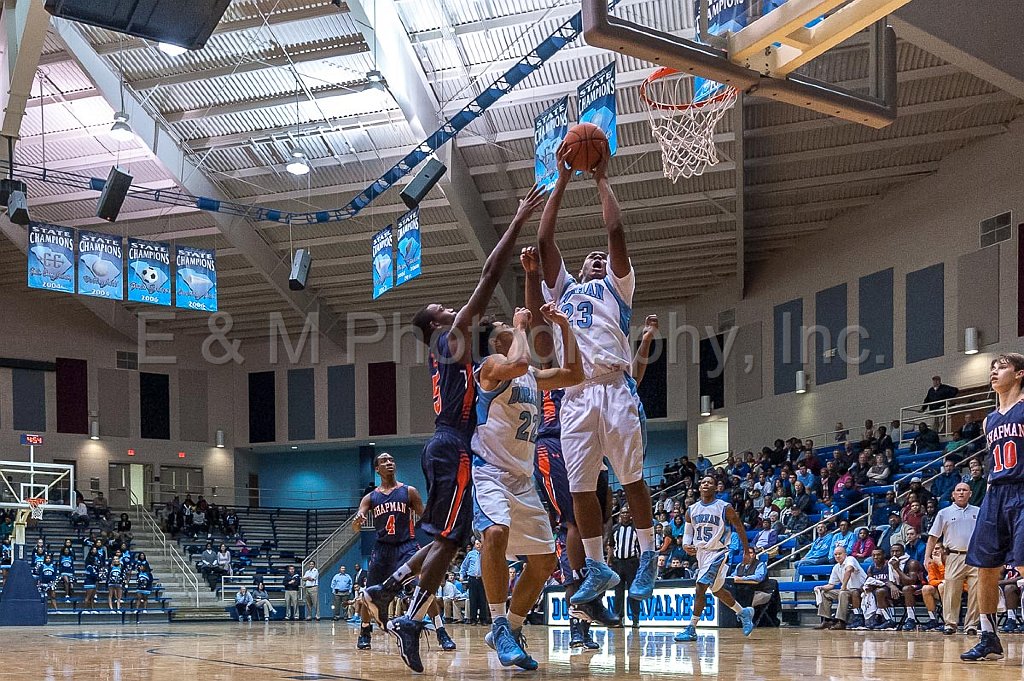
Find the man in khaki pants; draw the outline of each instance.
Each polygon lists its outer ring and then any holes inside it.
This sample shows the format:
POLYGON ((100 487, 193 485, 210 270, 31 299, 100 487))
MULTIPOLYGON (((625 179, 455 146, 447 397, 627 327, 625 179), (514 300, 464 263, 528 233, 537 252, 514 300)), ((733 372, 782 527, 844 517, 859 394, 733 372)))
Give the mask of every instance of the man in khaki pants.
POLYGON ((845 546, 841 544, 835 547, 833 554, 835 561, 828 582, 824 585, 813 587, 821 623, 815 629, 847 629, 850 605, 854 607, 855 614, 851 626, 863 625, 863 617, 859 614, 860 606, 860 592, 866 580, 866 574, 857 559, 849 556, 845 546), (832 602, 837 602, 837 610, 834 618, 831 614, 832 602))
POLYGON ((956 485, 952 494, 953 504, 939 511, 930 529, 926 551, 926 565, 934 562, 932 555, 936 543, 941 541, 948 551, 945 567, 942 600, 945 625, 943 633, 949 635, 956 634, 964 582, 968 584, 968 610, 964 625, 965 632, 976 632, 980 618, 978 602, 978 569, 965 564, 967 549, 977 522, 979 507, 968 504, 972 491, 968 484, 961 482, 956 485))

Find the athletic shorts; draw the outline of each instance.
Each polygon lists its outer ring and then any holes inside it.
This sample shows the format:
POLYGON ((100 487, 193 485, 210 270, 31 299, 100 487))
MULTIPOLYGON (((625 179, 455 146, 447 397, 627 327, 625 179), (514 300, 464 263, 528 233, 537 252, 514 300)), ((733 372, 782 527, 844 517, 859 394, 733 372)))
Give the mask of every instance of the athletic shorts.
POLYGON ((548 515, 541 502, 532 478, 509 473, 476 457, 472 468, 474 503, 474 527, 480 534, 493 525, 501 525, 509 528, 509 538, 506 555, 510 560, 520 556, 541 555, 554 553, 555 545, 548 515))
POLYGON ((399 567, 411 559, 420 548, 415 538, 401 543, 393 543, 375 542, 369 560, 367 582, 367 587, 381 584, 399 567))
POLYGON ((557 524, 575 523, 575 518, 572 497, 570 492, 565 463, 562 453, 560 438, 555 437, 546 437, 537 439, 534 472, 534 477, 555 516, 555 520, 557 524))
POLYGON ((1018 566, 1024 565, 1024 483, 990 484, 981 505, 975 529, 970 541, 966 560, 967 564, 974 567, 989 568, 1001 567, 1007 564, 1018 566))
POLYGON ((472 499, 471 448, 465 437, 456 430, 441 426, 424 447, 421 457, 421 464, 426 482, 427 498, 420 526, 431 537, 448 539, 463 547, 472 536, 472 499))
POLYGON ((714 593, 720 590, 724 585, 727 569, 727 561, 729 552, 727 549, 708 551, 699 549, 697 555, 698 568, 696 578, 697 583, 708 585, 708 590, 714 593))
POLYGON ((614 372, 587 381, 577 386, 566 388, 560 415, 561 427, 561 442, 571 492, 588 492, 596 490, 603 460, 606 456, 621 485, 628 485, 642 480, 646 429, 635 381, 624 373, 614 372))

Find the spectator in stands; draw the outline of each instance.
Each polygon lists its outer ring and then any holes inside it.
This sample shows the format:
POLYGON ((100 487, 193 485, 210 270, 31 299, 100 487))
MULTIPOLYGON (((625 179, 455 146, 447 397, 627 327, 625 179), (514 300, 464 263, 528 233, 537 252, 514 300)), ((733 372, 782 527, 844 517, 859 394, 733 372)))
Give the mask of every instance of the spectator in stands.
POLYGON ((276 613, 276 609, 272 605, 269 594, 263 581, 259 581, 256 586, 252 594, 253 600, 253 611, 257 613, 262 612, 264 620, 270 620, 272 615, 276 613))
POLYGON ((106 520, 110 520, 110 513, 107 501, 102 491, 97 491, 92 507, 93 514, 97 519, 106 520))
POLYGON ((943 504, 951 502, 953 490, 962 479, 962 474, 956 469, 956 461, 951 457, 947 456, 943 464, 943 471, 932 482, 931 491, 934 496, 943 504))
POLYGON ((692 577, 684 564, 682 559, 678 557, 673 557, 670 561, 668 565, 661 574, 661 579, 688 579, 692 577))
POLYGON ((0 514, 0 536, 9 536, 13 534, 14 528, 13 520, 10 514, 5 512, 0 514))
POLYGON ((914 496, 922 504, 926 504, 928 499, 932 498, 933 494, 928 489, 923 486, 922 478, 916 475, 911 478, 907 496, 907 500, 904 505, 909 505, 910 501, 914 496))
POLYGON ((873 465, 866 471, 866 486, 878 486, 888 484, 891 478, 891 471, 889 466, 886 462, 884 454, 875 454, 873 465))
POLYGON ((904 547, 907 554, 910 558, 923 564, 926 556, 927 544, 925 540, 921 537, 917 529, 912 526, 908 526, 905 533, 906 541, 904 547))
POLYGON ((973 506, 979 506, 984 498, 987 487, 987 480, 984 474, 983 468, 981 462, 976 458, 972 458, 969 463, 969 473, 964 476, 964 482, 969 486, 971 494, 970 495, 969 504, 973 506))
POLYGON ((937 500, 933 498, 928 501, 925 508, 925 513, 922 519, 922 534, 927 535, 937 516, 939 509, 937 500))
POLYGON ((946 443, 944 450, 958 465, 967 453, 965 445, 967 445, 968 440, 963 435, 962 429, 958 429, 954 434, 953 439, 946 443))
POLYGON ((456 581, 454 573, 447 573, 445 582, 441 588, 441 594, 443 605, 443 615, 446 621, 451 622, 458 622, 465 623, 465 608, 466 596, 459 587, 456 581))
POLYGON ((767 519, 762 521, 761 527, 755 542, 755 547, 760 552, 774 546, 778 543, 778 533, 773 524, 772 519, 767 519))
MULTIPOLYGON (((189 534, 194 537, 204 534, 209 538, 211 535, 209 522, 207 518, 207 514, 206 507, 197 503, 192 513, 189 534)), ((205 506, 205 499, 203 503, 205 506)))
POLYGON ((821 622, 816 629, 847 629, 847 624, 850 619, 849 610, 852 604, 854 616, 850 622, 851 626, 857 626, 860 612, 860 591, 866 579, 866 574, 858 561, 847 554, 845 547, 841 545, 835 548, 834 555, 835 565, 826 584, 814 587, 815 598, 818 605, 818 612, 821 622), (838 603, 835 617, 832 616, 831 605, 834 601, 838 603))
POLYGON ((918 424, 918 431, 913 443, 913 453, 938 452, 942 449, 938 432, 931 429, 926 423, 922 422, 918 424))
POLYGON ((1006 609, 1006 620, 1000 630, 1001 633, 1021 633, 1022 624, 1019 619, 1021 607, 1021 588, 1019 584, 1022 576, 1013 565, 1006 565, 999 584, 1002 591, 1006 609))
POLYGON ((871 453, 867 450, 862 450, 858 455, 857 461, 850 467, 850 473, 854 480, 855 486, 860 487, 866 486, 871 483, 867 474, 872 466, 871 453))
POLYGON ((864 425, 864 430, 862 438, 861 437, 862 446, 868 446, 868 444, 876 440, 876 434, 874 424, 872 419, 866 419, 864 425))
POLYGON ((239 520, 236 512, 232 509, 228 509, 223 515, 222 524, 222 528, 226 536, 230 538, 236 537, 240 535, 240 529, 239 520))
POLYGON ((894 513, 898 516, 901 516, 901 506, 896 503, 896 491, 890 490, 885 493, 885 502, 876 504, 872 512, 871 524, 875 529, 880 531, 884 529, 887 525, 890 515, 894 513))
POLYGON ((924 402, 925 406, 925 410, 939 411, 945 407, 940 402, 956 397, 959 391, 958 388, 942 383, 941 377, 936 375, 932 377, 932 385, 927 392, 924 402))
POLYGON ((306 620, 311 621, 315 618, 316 621, 320 621, 319 586, 319 573, 315 561, 310 560, 307 568, 302 577, 302 585, 305 593, 306 615, 306 620))
POLYGON ((233 576, 232 555, 226 544, 221 543, 219 547, 216 559, 217 569, 221 572, 229 576, 233 576))
POLYGON ((838 470, 839 475, 832 490, 832 505, 837 512, 847 508, 858 501, 859 501, 861 496, 853 477, 845 467, 841 466, 838 470))
POLYGON ((701 476, 706 475, 707 471, 711 469, 712 465, 711 462, 702 455, 699 454, 695 464, 697 473, 701 476))
POLYGON ((888 450, 889 452, 896 450, 891 436, 885 426, 880 426, 876 429, 878 434, 875 444, 880 453, 884 453, 888 450))
MULTIPOLYGON (((813 493, 817 491, 819 481, 817 476, 810 469, 806 461, 804 461, 799 464, 796 474, 796 479, 808 493, 813 493)), ((797 496, 797 490, 794 488, 794 496, 797 496)))
POLYGON ((889 516, 887 525, 883 527, 875 544, 884 551, 888 555, 892 553, 892 546, 896 544, 905 544, 907 526, 902 523, 902 515, 897 511, 892 511, 889 516))
POLYGON ((722 480, 717 483, 717 488, 715 498, 731 504, 732 497, 731 492, 727 489, 725 484, 722 480))
POLYGON ((904 523, 915 530, 919 534, 922 530, 922 523, 924 515, 924 511, 920 502, 912 499, 904 509, 902 513, 902 518, 904 523))
POLYGON ((127 513, 121 513, 115 528, 120 542, 125 542, 130 543, 134 537, 132 533, 132 523, 127 513))
POLYGON ((834 432, 835 432, 834 439, 834 443, 845 443, 849 438, 849 431, 842 422, 836 422, 834 432))
POLYGON ((241 586, 236 594, 235 601, 235 611, 239 622, 248 621, 252 622, 252 614, 253 596, 250 594, 245 586, 241 586))
POLYGON ((829 553, 834 556, 835 549, 839 546, 842 546, 848 555, 852 549, 853 545, 856 540, 856 534, 852 531, 850 521, 844 518, 839 521, 838 531, 831 535, 831 543, 829 553))
POLYGON ((812 539, 808 534, 800 534, 810 527, 810 520, 807 514, 802 511, 800 507, 794 506, 788 519, 785 523, 785 534, 792 536, 799 534, 801 536, 796 538, 797 544, 802 546, 808 543, 812 539))
POLYGON ((806 515, 813 512, 817 502, 811 487, 807 487, 804 483, 797 479, 794 484, 794 490, 792 508, 799 508, 802 513, 806 515))
POLYGON ((815 527, 814 534, 814 540, 807 552, 804 554, 804 558, 796 563, 797 568, 803 566, 826 565, 832 561, 831 547, 832 541, 832 536, 828 534, 828 526, 824 523, 820 523, 815 527))
MULTIPOLYGON (((78 502, 70 516, 72 527, 77 528, 83 528, 88 527, 89 521, 89 512, 84 500, 80 496, 78 502)), ((0 524, 0 534, 3 534, 3 528, 0 524)))
POLYGON ((850 554, 855 558, 862 561, 872 556, 875 549, 875 543, 873 539, 870 535, 866 527, 861 527, 857 533, 857 538, 852 547, 850 554))
POLYGON ((212 575, 216 575, 218 568, 217 552, 214 550, 211 542, 207 542, 204 550, 200 555, 197 565, 202 575, 209 581, 212 575))
POLYGON ((961 482, 954 488, 953 503, 940 511, 929 531, 927 552, 930 560, 935 546, 941 541, 946 550, 945 571, 945 585, 943 595, 943 606, 946 625, 944 633, 955 634, 960 612, 960 605, 965 581, 968 588, 968 610, 966 623, 970 625, 979 621, 978 590, 978 569, 966 564, 966 552, 977 523, 979 508, 969 503, 970 489, 969 484, 961 482))
POLYGON ((337 621, 340 619, 348 619, 345 614, 348 606, 348 602, 352 599, 353 585, 352 577, 346 573, 346 569, 344 565, 339 565, 338 572, 331 580, 333 621, 337 621))
POLYGON ((289 565, 286 574, 283 579, 283 584, 285 599, 285 619, 289 619, 294 620, 298 619, 299 609, 299 591, 301 578, 297 573, 294 565, 289 565))

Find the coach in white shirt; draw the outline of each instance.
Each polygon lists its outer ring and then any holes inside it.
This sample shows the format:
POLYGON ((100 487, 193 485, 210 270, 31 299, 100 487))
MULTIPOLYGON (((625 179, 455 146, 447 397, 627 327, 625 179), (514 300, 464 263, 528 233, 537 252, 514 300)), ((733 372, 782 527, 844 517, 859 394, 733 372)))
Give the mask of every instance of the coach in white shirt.
POLYGON ((977 627, 980 619, 978 601, 978 569, 966 564, 966 553, 977 522, 979 507, 968 504, 972 491, 968 484, 961 482, 955 486, 952 494, 953 504, 939 511, 930 528, 926 552, 926 565, 934 562, 933 550, 937 542, 941 541, 948 552, 945 567, 945 577, 942 600, 945 624, 944 633, 951 635, 955 633, 959 615, 964 581, 968 586, 968 610, 964 628, 977 627))
POLYGON ((866 580, 866 574, 858 561, 847 553, 846 547, 840 543, 834 550, 835 565, 826 584, 814 588, 815 597, 818 604, 818 615, 823 619, 817 629, 845 629, 851 600, 855 609, 860 608, 860 592, 866 580), (831 618, 831 605, 834 600, 838 602, 836 617, 831 618))
POLYGON ((316 621, 320 621, 320 608, 318 591, 319 583, 319 572, 314 561, 310 559, 308 568, 302 577, 302 584, 305 592, 306 612, 306 620, 309 621, 315 618, 316 621))

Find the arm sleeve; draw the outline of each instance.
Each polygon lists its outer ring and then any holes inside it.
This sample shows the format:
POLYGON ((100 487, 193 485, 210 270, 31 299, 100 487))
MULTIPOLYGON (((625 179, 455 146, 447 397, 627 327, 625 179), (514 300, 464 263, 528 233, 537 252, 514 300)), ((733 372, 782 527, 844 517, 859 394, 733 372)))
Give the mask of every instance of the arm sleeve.
POLYGON ((546 283, 542 280, 542 289, 544 301, 549 302, 557 301, 561 296, 566 286, 572 279, 567 271, 563 260, 554 288, 549 288, 546 283))
POLYGON ((685 523, 685 528, 683 534, 683 545, 693 545, 693 527, 692 523, 685 523))

